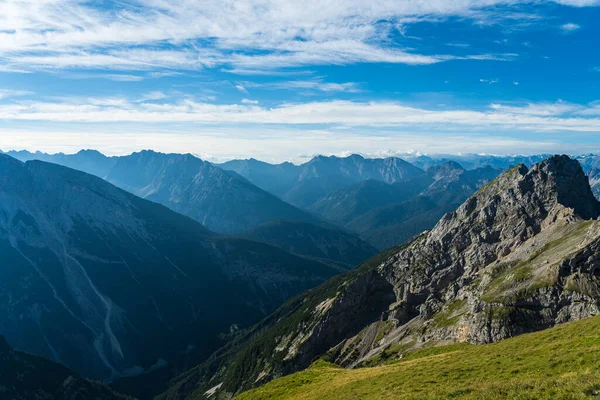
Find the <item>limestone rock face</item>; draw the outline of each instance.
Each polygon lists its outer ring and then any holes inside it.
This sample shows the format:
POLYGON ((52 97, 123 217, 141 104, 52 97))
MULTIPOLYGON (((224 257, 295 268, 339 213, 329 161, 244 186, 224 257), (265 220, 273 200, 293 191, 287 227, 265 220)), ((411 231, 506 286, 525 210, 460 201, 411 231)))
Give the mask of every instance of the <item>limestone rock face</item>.
POLYGON ((529 169, 521 164, 509 170, 479 190, 455 211, 445 215, 433 229, 420 235, 401 247, 307 293, 304 298, 282 308, 245 341, 200 368, 195 376, 199 385, 214 385, 224 382, 221 392, 235 393, 279 376, 302 369, 321 356, 344 367, 370 365, 405 354, 420 347, 458 342, 487 343, 600 313, 600 214, 600 206, 579 163, 566 156, 553 156, 529 169), (242 354, 256 354, 261 353, 251 369, 242 354), (200 373, 212 369, 216 374, 200 373))

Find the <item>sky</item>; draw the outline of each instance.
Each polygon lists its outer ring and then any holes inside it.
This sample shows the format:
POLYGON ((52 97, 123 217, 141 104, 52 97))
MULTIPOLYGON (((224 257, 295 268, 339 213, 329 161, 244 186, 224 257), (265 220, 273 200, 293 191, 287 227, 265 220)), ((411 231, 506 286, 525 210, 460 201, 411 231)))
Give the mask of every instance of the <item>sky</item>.
POLYGON ((294 1, 272 0, 0 0, 0 150, 21 149, 71 153, 90 147, 110 155, 125 154, 143 149, 194 154, 212 161, 252 157, 273 162, 288 160, 302 162, 316 154, 383 156, 410 153, 436 154, 481 153, 491 154, 600 153, 600 0, 506 1, 486 0, 312 0, 294 1))

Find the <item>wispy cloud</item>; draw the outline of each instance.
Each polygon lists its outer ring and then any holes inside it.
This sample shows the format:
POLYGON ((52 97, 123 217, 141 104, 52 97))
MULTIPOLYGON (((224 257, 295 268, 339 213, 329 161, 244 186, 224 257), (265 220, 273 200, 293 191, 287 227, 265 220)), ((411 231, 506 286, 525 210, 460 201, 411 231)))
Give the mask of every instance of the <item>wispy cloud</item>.
MULTIPOLYGON (((234 71, 254 71, 327 64, 346 64, 359 62, 396 63, 417 65, 438 63, 456 59, 485 60, 507 58, 494 54, 472 54, 467 56, 451 54, 434 54, 406 47, 389 39, 396 31, 413 23, 425 21, 440 21, 451 16, 483 21, 487 18, 504 19, 510 23, 529 16, 517 11, 519 3, 535 4, 537 1, 497 0, 467 0, 458 2, 442 0, 393 1, 372 3, 361 0, 335 1, 310 0, 297 2, 251 0, 242 2, 231 0, 207 1, 185 0, 139 0, 131 2, 93 2, 78 0, 4 0, 0 17, 0 61, 7 70, 90 68, 127 70, 178 69, 199 69, 218 66, 234 71)), ((596 5, 596 0, 555 0, 559 4, 576 7, 596 5)))
MULTIPOLYGON (((316 125, 378 127, 406 127, 416 129, 444 130, 451 126, 485 130, 491 127, 498 130, 559 131, 600 132, 600 118, 592 117, 597 108, 595 104, 586 106, 560 102, 553 104, 544 103, 519 106, 495 104, 490 105, 489 110, 461 109, 437 109, 421 108, 394 102, 362 102, 340 101, 313 102, 298 104, 283 104, 276 107, 266 108, 247 102, 240 104, 218 104, 198 102, 186 99, 171 103, 136 99, 130 100, 118 97, 114 98, 67 99, 53 102, 15 102, 11 104, 0 105, 0 120, 15 120, 101 123, 120 122, 153 123, 257 124, 267 125, 276 124, 295 126, 316 125)), ((148 94, 148 99, 158 99, 160 95, 148 94)))
POLYGON ((104 79, 119 82, 138 82, 142 81, 146 78, 140 75, 122 74, 96 73, 98 74, 80 73, 74 73, 70 74, 64 74, 63 77, 71 79, 104 79))
POLYGON ((561 25, 560 28, 564 33, 570 33, 578 30, 581 29, 581 26, 577 24, 573 23, 568 23, 561 25))
POLYGON ((28 91, 18 90, 0 89, 0 100, 12 97, 26 96, 32 94, 32 92, 28 91))
POLYGON ((139 98, 133 101, 139 103, 140 103, 148 101, 155 101, 164 99, 168 97, 166 94, 160 91, 152 91, 154 92, 150 92, 143 95, 139 98))
POLYGON ((113 81, 124 82, 136 82, 144 80, 144 77, 138 75, 118 74, 98 74, 97 77, 104 79, 108 79, 113 81))
POLYGON ((238 84, 234 86, 239 92, 243 93, 248 94, 248 93, 247 89, 242 85, 238 84))
POLYGON ((553 103, 529 103, 519 106, 513 106, 498 104, 491 104, 490 107, 494 110, 507 113, 523 115, 546 116, 557 116, 564 115, 584 110, 588 107, 585 106, 561 101, 553 103))
POLYGON ((154 71, 156 72, 152 72, 148 73, 148 76, 154 78, 158 78, 171 77, 178 76, 182 75, 182 73, 175 71, 154 71))
POLYGON ((244 87, 250 87, 267 89, 286 90, 298 90, 324 92, 344 92, 355 93, 362 92, 357 82, 344 82, 342 83, 328 82, 321 78, 317 77, 312 79, 302 80, 276 81, 266 83, 248 82, 243 82, 244 87))

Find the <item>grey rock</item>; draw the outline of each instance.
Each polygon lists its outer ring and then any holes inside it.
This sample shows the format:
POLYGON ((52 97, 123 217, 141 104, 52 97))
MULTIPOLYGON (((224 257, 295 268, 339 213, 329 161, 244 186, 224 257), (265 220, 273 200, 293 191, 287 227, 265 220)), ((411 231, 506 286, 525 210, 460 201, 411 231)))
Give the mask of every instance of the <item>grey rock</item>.
MULTIPOLYGON (((593 195, 587 178, 578 162, 566 156, 553 156, 529 169, 524 165, 518 165, 483 187, 453 212, 446 214, 430 231, 423 233, 377 263, 359 269, 305 294, 304 306, 284 307, 277 312, 277 320, 251 335, 252 340, 238 344, 235 354, 257 351, 255 343, 262 343, 263 351, 273 339, 272 352, 264 351, 256 362, 257 368, 241 370, 226 355, 219 361, 221 366, 216 374, 199 375, 196 382, 201 385, 225 381, 222 393, 235 393, 276 377, 308 367, 316 358, 324 356, 342 366, 351 368, 403 355, 420 347, 458 342, 487 343, 594 315, 600 314, 600 220, 600 204, 593 195), (302 324, 294 323, 303 314, 302 324)), ((200 369, 210 369, 210 363, 200 369)))

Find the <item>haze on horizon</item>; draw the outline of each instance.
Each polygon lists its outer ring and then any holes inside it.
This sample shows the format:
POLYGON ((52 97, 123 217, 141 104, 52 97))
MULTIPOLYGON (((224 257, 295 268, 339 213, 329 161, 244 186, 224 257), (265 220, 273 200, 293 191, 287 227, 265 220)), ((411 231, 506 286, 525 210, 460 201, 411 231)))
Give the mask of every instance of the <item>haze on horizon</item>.
POLYGON ((82 0, 2 0, 0 10, 0 149, 74 153, 91 147, 109 155, 121 155, 144 149, 193 154, 212 161, 251 157, 270 162, 302 162, 316 154, 360 154, 373 157, 419 152, 426 154, 488 153, 492 154, 587 153, 600 152, 600 55, 598 51, 600 0, 511 1, 392 1, 374 5, 359 1, 310 1, 301 5, 283 1, 212 2, 149 0, 91 2, 82 0))

